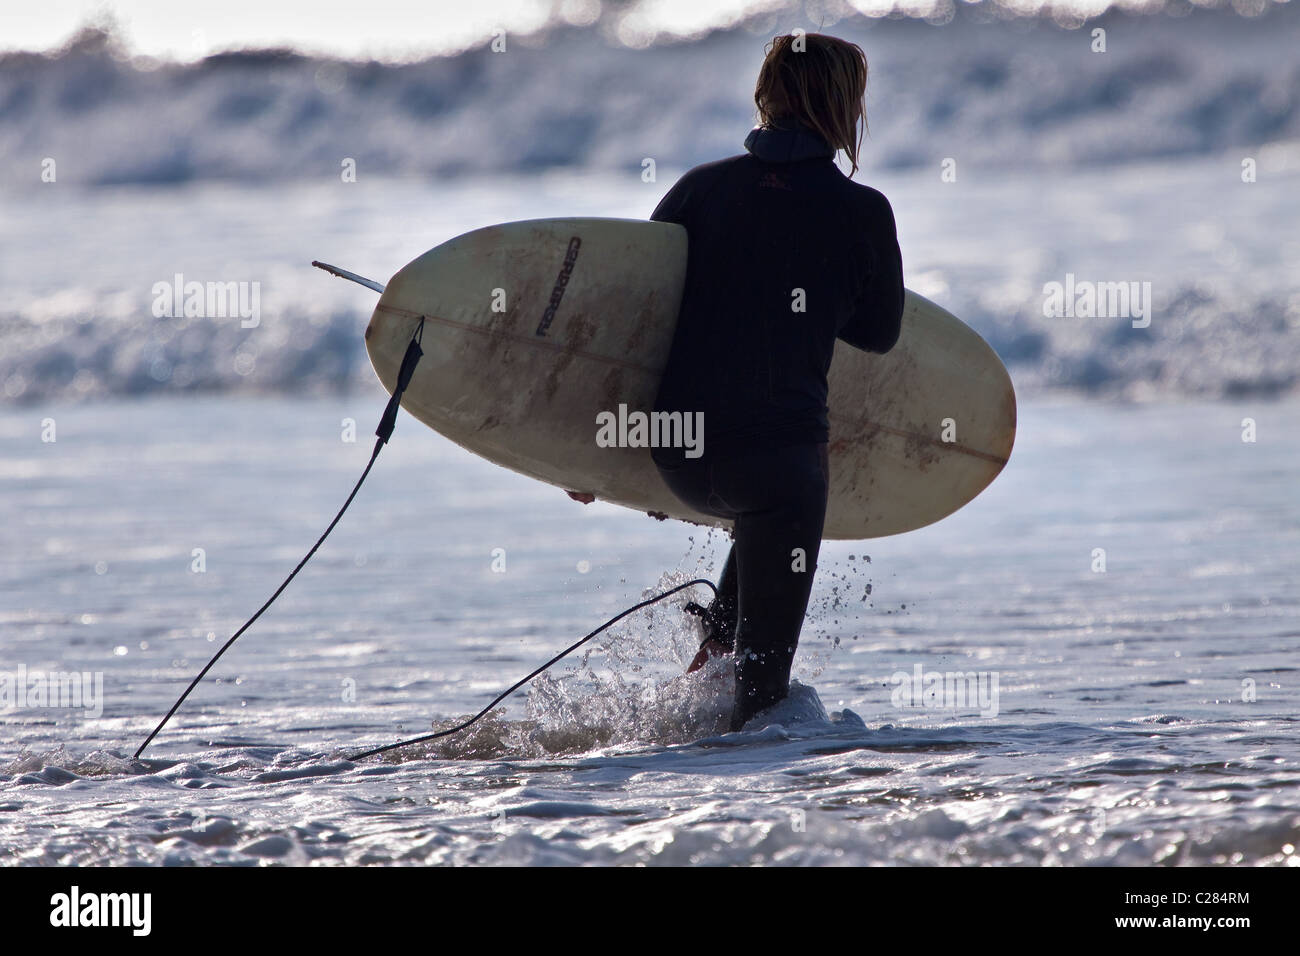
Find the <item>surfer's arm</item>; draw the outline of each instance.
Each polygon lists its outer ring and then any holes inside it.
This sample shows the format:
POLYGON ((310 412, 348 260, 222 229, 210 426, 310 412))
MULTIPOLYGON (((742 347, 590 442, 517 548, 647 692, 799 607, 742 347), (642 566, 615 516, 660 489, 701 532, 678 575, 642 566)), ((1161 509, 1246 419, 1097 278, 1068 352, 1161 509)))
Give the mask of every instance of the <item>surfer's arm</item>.
POLYGON ((839 332, 839 338, 860 349, 886 354, 899 339, 904 302, 904 290, 901 257, 892 210, 884 196, 876 192, 878 198, 871 226, 871 271, 855 302, 853 313, 839 332))

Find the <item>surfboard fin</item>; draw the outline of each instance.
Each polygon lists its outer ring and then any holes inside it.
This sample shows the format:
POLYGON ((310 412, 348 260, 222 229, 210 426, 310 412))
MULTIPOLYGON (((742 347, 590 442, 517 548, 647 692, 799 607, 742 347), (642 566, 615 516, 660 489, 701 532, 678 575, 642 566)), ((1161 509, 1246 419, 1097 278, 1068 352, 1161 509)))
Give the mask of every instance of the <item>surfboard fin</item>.
POLYGON ((366 278, 351 272, 329 264, 314 260, 311 265, 338 277, 357 283, 381 294, 385 291, 385 286, 377 281, 366 278))

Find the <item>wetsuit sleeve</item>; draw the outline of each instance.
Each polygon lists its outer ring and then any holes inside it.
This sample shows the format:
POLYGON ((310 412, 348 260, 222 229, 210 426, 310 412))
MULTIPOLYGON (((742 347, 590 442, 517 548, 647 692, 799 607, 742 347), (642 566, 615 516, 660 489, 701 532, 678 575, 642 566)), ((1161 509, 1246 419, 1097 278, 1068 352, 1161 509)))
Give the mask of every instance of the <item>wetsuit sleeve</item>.
POLYGON ((895 219, 888 201, 879 195, 870 220, 870 270, 855 303, 852 315, 839 332, 839 337, 857 348, 885 354, 894 346, 899 338, 904 301, 904 291, 901 254, 897 240, 895 219))

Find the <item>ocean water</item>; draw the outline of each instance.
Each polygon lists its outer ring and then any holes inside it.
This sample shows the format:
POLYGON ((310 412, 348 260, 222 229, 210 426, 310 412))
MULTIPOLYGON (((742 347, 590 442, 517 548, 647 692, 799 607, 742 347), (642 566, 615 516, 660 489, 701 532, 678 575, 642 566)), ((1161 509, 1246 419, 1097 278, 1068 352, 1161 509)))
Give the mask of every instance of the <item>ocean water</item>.
MULTIPOLYGON (((88 33, 64 51, 0 55, 0 399, 23 403, 97 401, 110 396, 336 392, 367 385, 372 379, 359 333, 374 303, 371 294, 307 268, 317 258, 384 281, 424 250, 471 229, 506 220, 577 215, 646 218, 684 168, 738 152, 753 119, 752 83, 765 37, 798 24, 797 12, 773 10, 691 40, 630 49, 605 28, 555 28, 497 55, 480 48, 410 64, 338 61, 288 52, 234 52, 183 65, 134 58, 121 39, 88 33), (237 283, 258 295, 257 324, 156 315, 156 285, 186 282, 237 283), (355 162, 355 182, 342 181, 348 161, 355 162)), ((1300 214, 1300 5, 1239 0, 1234 10, 1194 10, 1178 0, 1147 16, 1112 12, 1084 29, 1063 29, 1044 19, 1012 19, 988 5, 959 5, 948 23, 830 16, 827 29, 863 43, 871 61, 869 128, 857 180, 880 188, 894 204, 908 285, 976 327, 1012 368, 1021 395, 1060 392, 1138 401, 1296 395, 1300 390, 1300 297, 1293 278, 1300 214), (1150 326, 1134 328, 1127 316, 1088 320, 1044 317, 1044 286, 1072 281, 1149 284, 1150 326), (1094 26, 1107 30, 1106 53, 1091 49, 1094 26)))
MULTIPOLYGON (((406 262, 456 235, 497 221, 558 216, 648 217, 680 171, 661 169, 654 183, 629 174, 569 170, 451 180, 381 179, 284 185, 201 182, 171 187, 54 187, 7 197, 0 223, 0 399, 22 404, 201 394, 336 393, 368 387, 373 379, 361 334, 376 299, 372 292, 309 267, 315 258, 385 282, 406 262), (184 282, 237 283, 258 295, 255 318, 155 316, 156 287, 172 288, 179 274, 184 282)), ((1300 303, 1291 266, 1300 254, 1300 161, 1278 151, 1261 154, 1259 182, 1242 183, 1237 155, 1217 154, 1172 165, 1142 161, 1111 169, 1006 171, 943 183, 936 172, 909 170, 859 174, 889 197, 895 211, 907 286, 949 309, 981 333, 1009 365, 1020 395, 1072 394, 1130 401, 1286 396, 1300 393, 1300 303), (1149 321, 1125 315, 1096 318, 1044 316, 1045 285, 1073 281, 1148 284, 1149 321)))
POLYGON ((787 703, 740 733, 722 733, 730 686, 726 664, 685 677, 698 637, 678 595, 621 622, 466 733, 376 759, 350 761, 358 751, 448 726, 630 603, 721 567, 724 535, 569 498, 464 453, 406 416, 351 511, 285 595, 227 655, 138 762, 130 755, 211 653, 273 591, 333 516, 364 465, 385 397, 368 366, 361 336, 374 295, 308 267, 317 258, 384 281, 411 258, 464 231, 503 220, 572 215, 646 217, 683 168, 741 150, 761 41, 790 26, 779 12, 684 42, 629 49, 604 30, 554 30, 497 59, 482 50, 401 66, 246 51, 182 65, 142 61, 91 35, 62 53, 0 56, 0 807, 0 863, 1293 864, 1300 825, 1297 714, 1300 416, 1300 237, 1300 102, 1295 98, 1300 7, 1242 0, 1243 16, 1167 3, 1158 16, 1107 15, 1108 53, 1093 54, 1088 31, 1033 21, 994 22, 964 5, 948 25, 861 19, 826 26, 865 45, 872 62, 871 131, 858 180, 882 189, 895 207, 908 285, 971 323, 1008 363, 1020 397, 1021 429, 1009 468, 970 506, 936 525, 895 539, 826 545, 787 703), (1045 317, 1044 286, 1067 281, 1150 283, 1151 321, 1045 317), (156 316, 155 288, 177 277, 257 289, 257 319, 156 316), (357 182, 340 181, 341 159, 357 160, 357 182))
POLYGON ((739 733, 721 733, 730 678, 725 666, 683 677, 696 640, 679 595, 623 621, 462 736, 355 763, 355 751, 449 725, 621 608, 675 582, 718 572, 725 536, 599 504, 588 506, 468 455, 406 416, 347 517, 278 603, 235 646, 137 763, 129 756, 214 648, 268 596, 324 527, 361 471, 384 397, 377 385, 347 398, 206 397, 8 407, 0 415, 0 495, 6 514, 0 558, 1 672, 85 672, 102 678, 102 697, 6 708, 0 739, 0 857, 5 863, 968 864, 1293 864, 1300 831, 1300 746, 1297 742, 1300 532, 1294 477, 1300 464, 1300 404, 1265 401, 1132 405, 1035 400, 1022 406, 1020 438, 1008 469, 979 499, 944 522, 898 538, 826 546, 787 704, 739 733), (961 702, 901 695, 898 676, 976 673, 989 697, 961 702), (357 421, 358 441, 345 441, 344 420, 357 421))
POLYGON ((870 168, 936 168, 944 156, 977 170, 1106 167, 1143 159, 1177 162, 1225 149, 1245 150, 1300 139, 1300 102, 1295 95, 1300 9, 1278 0, 1240 0, 1211 10, 1184 0, 1143 0, 1146 10, 1119 11, 1094 3, 1087 25, 1056 4, 1064 29, 1048 17, 1017 16, 1035 5, 937 1, 933 20, 844 15, 848 4, 777 1, 749 5, 749 16, 731 27, 641 46, 615 26, 628 5, 605 5, 606 18, 593 28, 553 27, 528 38, 512 36, 505 52, 492 53, 487 39, 458 54, 405 63, 332 59, 284 49, 231 51, 186 64, 133 55, 129 21, 122 35, 85 32, 59 51, 0 54, 0 189, 37 181, 44 158, 56 160, 59 182, 75 185, 178 185, 200 181, 293 183, 337 179, 343 157, 355 159, 359 178, 406 175, 447 179, 463 173, 519 173, 564 167, 639 173, 647 156, 663 167, 703 163, 738 148, 735 128, 747 129, 754 117, 753 86, 766 42, 793 29, 828 32, 860 44, 869 59, 870 168), (1105 30, 1105 50, 1098 49, 1092 31, 1105 30))

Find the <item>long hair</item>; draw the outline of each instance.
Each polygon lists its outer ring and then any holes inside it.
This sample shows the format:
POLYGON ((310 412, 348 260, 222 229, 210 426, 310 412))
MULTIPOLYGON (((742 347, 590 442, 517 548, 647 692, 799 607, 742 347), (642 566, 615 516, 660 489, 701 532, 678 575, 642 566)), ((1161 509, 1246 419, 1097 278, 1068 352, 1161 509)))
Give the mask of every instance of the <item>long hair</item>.
POLYGON ((811 127, 836 150, 843 150, 851 161, 853 174, 858 170, 858 155, 866 125, 865 97, 868 66, 865 54, 858 45, 828 35, 812 33, 776 36, 767 46, 754 93, 760 124, 764 126, 784 126, 792 119, 811 127))

